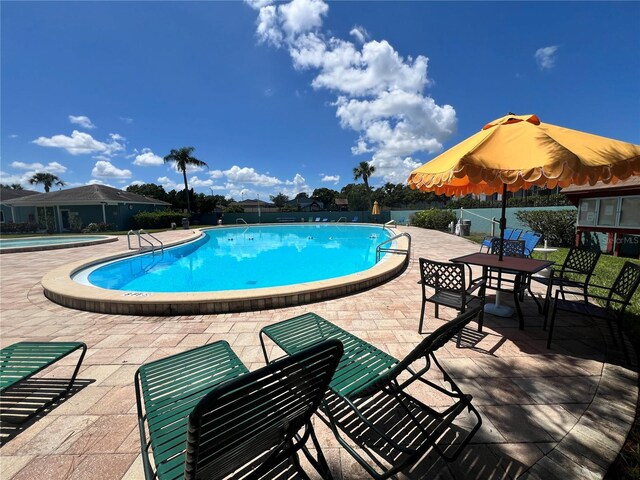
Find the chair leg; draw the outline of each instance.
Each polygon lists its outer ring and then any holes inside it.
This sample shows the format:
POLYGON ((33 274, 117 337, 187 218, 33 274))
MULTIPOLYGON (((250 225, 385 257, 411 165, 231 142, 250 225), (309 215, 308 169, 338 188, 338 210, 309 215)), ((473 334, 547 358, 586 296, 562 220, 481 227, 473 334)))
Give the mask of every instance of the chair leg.
POLYGON ((529 283, 526 287, 531 297, 534 301, 536 304, 538 309, 538 313, 541 314, 543 313, 542 306, 539 301, 536 297, 532 291, 531 287, 531 283, 529 283))
POLYGON ((435 318, 439 318, 439 306, 436 302, 435 307, 435 318))
POLYGON ((423 325, 425 310, 426 302, 427 301, 423 300, 422 305, 420 317, 419 328, 419 333, 422 334, 423 334, 422 328, 423 330, 423 325))
MULTIPOLYGON (((553 309, 551 319, 549 327, 549 331, 547 343, 547 348, 550 349, 551 347, 552 334, 555 321, 556 314, 557 308, 556 310, 556 305, 554 302, 553 309)), ((545 325, 546 323, 546 317, 545 319, 545 325)))

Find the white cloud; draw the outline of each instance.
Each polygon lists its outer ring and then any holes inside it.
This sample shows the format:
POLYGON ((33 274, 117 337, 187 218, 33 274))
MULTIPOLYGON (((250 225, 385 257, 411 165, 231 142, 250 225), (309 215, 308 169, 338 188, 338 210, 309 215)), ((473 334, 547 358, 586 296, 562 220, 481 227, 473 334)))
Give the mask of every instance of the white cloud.
POLYGON ((436 153, 442 150, 443 144, 455 131, 457 121, 454 108, 449 105, 438 105, 433 98, 426 95, 423 90, 432 83, 427 74, 428 60, 427 56, 403 57, 385 40, 369 40, 365 27, 355 26, 350 33, 358 44, 330 36, 321 30, 323 17, 328 13, 328 6, 320 0, 295 0, 283 5, 252 6, 259 10, 257 35, 263 41, 287 48, 295 69, 316 71, 311 84, 316 89, 326 89, 336 93, 336 114, 343 128, 353 130, 359 134, 352 151, 354 155, 367 154, 376 169, 374 176, 381 177, 386 181, 404 182, 414 165, 420 163, 411 156, 418 152, 436 153))
POLYGON ((100 160, 96 162, 91 174, 93 177, 112 178, 118 178, 123 179, 129 178, 132 176, 132 172, 127 169, 120 169, 111 164, 109 161, 100 160))
POLYGON ((329 175, 321 174, 321 180, 319 181, 324 182, 333 183, 337 185, 340 179, 340 175, 329 175))
POLYGON ((70 122, 70 123, 78 125, 83 128, 88 129, 92 129, 96 128, 96 127, 87 116, 77 116, 69 115, 68 118, 70 122))
POLYGON ((360 26, 354 26, 354 27, 349 33, 360 43, 364 43, 369 37, 369 35, 365 28, 360 26))
MULTIPOLYGON (((254 168, 246 167, 240 167, 235 165, 222 173, 230 182, 235 183, 245 184, 247 183, 263 187, 270 187, 282 184, 282 181, 275 177, 256 172, 254 168)), ((218 171, 214 171, 214 175, 219 175, 218 171)), ((212 175, 213 178, 219 178, 221 177, 212 175)))
POLYGON ((547 46, 549 47, 540 48, 535 51, 534 57, 538 66, 542 70, 547 70, 553 68, 555 64, 557 58, 557 54, 558 46, 547 46))
POLYGON ((213 180, 207 179, 208 180, 201 179, 197 176, 192 176, 188 181, 189 188, 202 188, 204 187, 208 188, 213 186, 214 184, 213 180))
MULTIPOLYGON (((140 180, 134 180, 136 181, 132 181, 128 186, 139 186, 148 183, 140 180)), ((126 190, 126 187, 125 188, 126 190)))
POLYGON ((101 185, 110 187, 115 188, 119 188, 107 183, 101 180, 96 179, 92 179, 87 182, 86 185, 101 185))
POLYGON ((319 28, 322 24, 322 17, 326 16, 329 6, 321 0, 294 0, 286 4, 274 5, 270 2, 249 1, 248 4, 254 9, 259 10, 257 32, 260 41, 270 43, 275 46, 281 46, 284 41, 289 41, 297 35, 319 28))
POLYGON ((123 142, 125 138, 117 134, 110 134, 111 142, 101 142, 95 139, 89 134, 74 130, 70 136, 60 135, 55 135, 49 138, 45 137, 40 137, 32 142, 43 147, 61 148, 73 155, 90 154, 99 154, 107 156, 111 156, 124 150, 125 146, 123 142))
POLYGON ((128 117, 124 117, 120 116, 119 119, 126 124, 132 124, 133 122, 133 118, 128 117))
POLYGON ((156 166, 164 164, 164 159, 161 157, 155 154, 148 148, 143 148, 141 153, 136 156, 133 162, 134 165, 143 166, 156 166))
POLYGON ((177 191, 185 188, 183 184, 179 184, 172 180, 166 176, 158 177, 157 181, 167 192, 172 190, 176 190, 177 191))
POLYGON ((19 137, 19 135, 15 134, 11 134, 10 133, 9 138, 14 139, 19 137))
POLYGON ((56 173, 63 173, 67 171, 67 168, 61 164, 57 162, 49 162, 46 166, 38 162, 34 163, 27 163, 15 161, 9 165, 13 168, 21 170, 30 170, 43 172, 56 173))

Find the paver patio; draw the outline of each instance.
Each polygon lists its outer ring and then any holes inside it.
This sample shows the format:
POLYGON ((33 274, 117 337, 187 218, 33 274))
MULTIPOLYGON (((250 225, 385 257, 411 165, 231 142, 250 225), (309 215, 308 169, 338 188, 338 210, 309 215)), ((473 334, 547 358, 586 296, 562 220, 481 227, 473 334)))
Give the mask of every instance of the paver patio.
MULTIPOLYGON (((421 302, 418 257, 445 260, 477 251, 477 244, 443 233, 404 226, 413 237, 411 263, 402 275, 379 287, 355 295, 297 307, 242 313, 169 317, 144 317, 81 312, 56 305, 44 297, 39 279, 48 271, 67 263, 126 250, 126 238, 110 244, 49 251, 0 255, 1 346, 20 341, 84 341, 89 348, 78 378, 83 382, 81 390, 35 421, 0 448, 0 476, 3 480, 76 478, 143 479, 132 377, 139 364, 218 340, 227 340, 244 363, 252 370, 263 365, 258 332, 264 325, 312 311, 400 359, 424 337, 417 333, 421 302)), ((552 350, 546 349, 546 333, 532 299, 524 302, 525 331, 517 329, 517 320, 486 316, 483 335, 478 335, 474 321, 467 332, 473 347, 457 348, 453 342, 438 350, 440 360, 465 393, 470 393, 483 418, 483 426, 458 461, 448 464, 428 456, 404 478, 601 478, 623 444, 635 414, 638 391, 636 366, 626 364, 618 348, 614 347, 605 324, 587 325, 583 318, 558 317, 552 350)), ((317 433, 331 467, 338 479, 366 479, 366 474, 338 443, 321 421, 316 422, 317 433)), ((427 305, 425 328, 428 332, 455 316, 455 311, 442 307, 440 320, 433 317, 433 305, 427 305)), ((59 377, 68 375, 73 359, 49 373, 59 377)), ((186 231, 171 231, 157 235, 165 242, 181 237, 186 231)))

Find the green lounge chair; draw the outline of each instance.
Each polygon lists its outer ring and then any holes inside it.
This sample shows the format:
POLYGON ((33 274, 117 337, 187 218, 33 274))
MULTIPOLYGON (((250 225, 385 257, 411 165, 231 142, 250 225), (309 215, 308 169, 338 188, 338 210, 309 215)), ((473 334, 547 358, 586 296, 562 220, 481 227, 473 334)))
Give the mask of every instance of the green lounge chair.
POLYGON ((304 478, 308 478, 298 462, 297 452, 301 449, 309 461, 324 478, 331 478, 327 463, 322 454, 310 421, 324 394, 342 353, 342 347, 338 341, 326 342, 250 373, 224 340, 143 365, 136 373, 135 382, 144 471, 146 479, 211 478, 276 478, 276 473, 296 471, 304 478), (318 457, 314 459, 304 446, 311 436, 318 457), (149 449, 152 453, 155 469, 151 464, 149 449))
POLYGON ((340 444, 352 455, 373 478, 380 479, 387 478, 415 465, 431 448, 447 461, 454 461, 481 426, 481 417, 471 403, 471 396, 463 394, 435 357, 435 352, 458 334, 479 313, 480 307, 470 309, 439 328, 427 337, 410 353, 400 361, 313 313, 309 313, 265 327, 260 333, 263 352, 268 362, 265 340, 266 336, 289 355, 294 354, 318 342, 333 338, 343 342, 344 352, 320 410, 320 417, 329 425, 340 444), (444 394, 451 399, 451 405, 442 411, 430 408, 405 390, 417 380, 440 395, 444 394), (466 410, 475 418, 473 428, 467 433, 452 423, 466 410), (437 367, 444 381, 438 382, 424 377, 432 366, 437 367), (360 447, 368 459, 355 450, 343 435, 360 447), (450 389, 444 388, 445 381, 451 385, 450 389), (418 365, 419 360, 424 360, 424 364, 418 365))
MULTIPOLYGON (((76 351, 81 350, 80 356, 73 373, 70 379, 61 392, 46 400, 43 404, 36 408, 24 412, 20 419, 25 421, 40 412, 46 407, 69 393, 72 387, 85 355, 87 348, 86 344, 79 342, 18 342, 0 350, 0 397, 5 404, 10 399, 18 400, 25 395, 19 390, 24 386, 24 382, 43 370, 76 351)), ((2 420, 12 423, 7 414, 2 420)))

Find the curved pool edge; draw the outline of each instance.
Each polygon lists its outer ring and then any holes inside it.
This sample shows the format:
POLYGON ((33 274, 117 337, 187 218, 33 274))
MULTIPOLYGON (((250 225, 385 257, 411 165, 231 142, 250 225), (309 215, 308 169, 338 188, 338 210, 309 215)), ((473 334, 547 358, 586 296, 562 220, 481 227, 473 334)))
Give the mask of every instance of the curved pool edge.
MULTIPOLYGON (((84 285, 75 282, 71 277, 78 271, 96 264, 137 254, 139 252, 125 252, 118 254, 76 262, 55 269, 43 276, 41 283, 46 297, 57 304, 74 309, 100 313, 151 316, 215 314, 270 309, 306 304, 348 295, 372 288, 393 278, 404 270, 409 260, 409 255, 388 254, 383 261, 364 271, 332 279, 278 287, 217 292, 160 293, 142 292, 125 292, 84 285)), ((199 234, 164 246, 168 247, 192 241, 204 234, 198 229, 199 234)), ((409 249, 409 240, 404 236, 397 240, 398 249, 409 249)))
MULTIPOLYGON (((103 236, 106 237, 95 240, 90 240, 75 242, 52 244, 12 247, 0 248, 0 254, 16 253, 33 252, 37 251, 54 250, 72 248, 109 243, 118 241, 119 236, 103 236)), ((35 237, 26 237, 29 238, 37 238, 35 237)))

